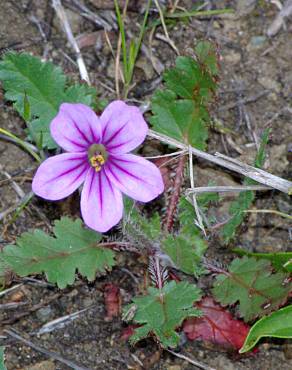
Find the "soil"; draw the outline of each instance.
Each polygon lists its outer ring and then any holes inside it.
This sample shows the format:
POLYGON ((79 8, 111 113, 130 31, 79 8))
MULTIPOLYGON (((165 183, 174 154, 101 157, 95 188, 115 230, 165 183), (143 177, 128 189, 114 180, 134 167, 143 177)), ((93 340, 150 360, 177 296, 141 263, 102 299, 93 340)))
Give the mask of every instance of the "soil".
MULTIPOLYGON (((291 157, 289 162, 288 150, 292 143, 291 107, 291 91, 292 75, 291 24, 288 19, 285 26, 271 39, 265 33, 278 13, 277 7, 269 1, 208 1, 215 8, 232 7, 236 13, 217 17, 196 18, 171 23, 168 27, 170 37, 182 54, 188 54, 198 40, 208 38, 217 43, 221 56, 221 79, 217 102, 213 107, 212 116, 221 128, 216 125, 210 129, 209 152, 218 151, 247 162, 251 163, 256 151, 256 143, 265 127, 272 126, 272 133, 268 148, 267 170, 284 178, 292 178, 291 157), (230 130, 227 135, 221 129, 230 130)), ((119 254, 117 265, 110 274, 98 277, 93 284, 79 278, 73 286, 61 291, 50 285, 42 285, 10 276, 7 282, 7 287, 22 283, 19 288, 1 298, 0 303, 7 303, 17 299, 25 304, 9 310, 0 310, 0 340, 6 347, 6 361, 8 370, 58 369, 65 370, 70 367, 23 344, 5 336, 4 329, 13 329, 39 346, 88 369, 155 369, 172 370, 193 369, 193 365, 164 351, 150 338, 133 347, 120 338, 125 326, 119 316, 111 321, 105 320, 103 290, 104 284, 111 283, 120 286, 123 304, 129 303, 134 295, 140 294, 143 287, 145 265, 130 254, 119 254), (36 331, 47 322, 86 308, 74 321, 50 333, 35 335, 36 331)), ((9 49, 23 50, 53 61, 75 80, 79 79, 74 56, 59 25, 49 0, 31 0, 9 1, 1 0, 0 27, 1 53, 9 49)), ((266 340, 255 354, 239 357, 222 351, 217 347, 200 342, 182 341, 180 352, 218 370, 292 370, 291 349, 289 342, 266 340)), ((82 52, 92 81, 97 87, 100 99, 115 99, 114 62, 103 33, 97 25, 85 18, 71 6, 68 14, 75 35, 83 35, 84 46, 82 52)), ((252 251, 274 252, 291 250, 291 224, 275 215, 256 214, 249 217, 232 247, 242 247, 252 251)), ((20 201, 14 185, 16 184, 27 194, 36 165, 28 154, 10 142, 0 140, 0 212, 4 212, 20 201), (7 180, 7 174, 13 177, 14 183, 7 180)), ((1 226, 0 244, 12 243, 22 232, 38 227, 49 232, 51 221, 61 215, 62 205, 50 204, 34 199, 16 218, 13 212, 7 213, 1 226)), ((136 84, 130 95, 130 100, 140 103, 149 100, 152 91, 159 83, 158 75, 145 55, 140 55, 134 77, 136 84)), ((216 180, 223 184, 239 184, 241 179, 237 175, 199 160, 194 167, 198 185, 207 185, 209 181, 216 180)), ((0 127, 6 129, 25 139, 25 124, 0 94, 0 127)), ((276 191, 258 194, 254 207, 258 209, 275 209, 287 213, 292 212, 289 197, 276 191)), ((168 44, 154 36, 152 48, 158 67, 166 68, 174 64, 176 54, 168 44)), ((141 16, 138 11, 147 1, 141 0, 134 4, 126 25, 133 34, 137 34, 141 16)), ((88 0, 83 2, 96 13, 107 17, 112 24, 111 11, 97 8, 103 1, 88 0)), ((216 246, 208 252, 214 259, 223 260, 228 251, 217 241, 216 246)), ((223 201, 216 213, 217 217, 224 219, 226 205, 223 201)), ((179 5, 189 10, 194 5, 192 0, 181 0, 179 5)), ((108 35, 115 49, 117 32, 111 30, 108 35)), ((148 152, 158 151, 151 142, 143 148, 148 152)), ((163 30, 158 26, 156 33, 163 34, 163 30)), ((111 7, 111 2, 105 1, 103 5, 111 7)), ((63 1, 68 5, 74 1, 63 1)), ((144 42, 148 46, 148 35, 144 42)))

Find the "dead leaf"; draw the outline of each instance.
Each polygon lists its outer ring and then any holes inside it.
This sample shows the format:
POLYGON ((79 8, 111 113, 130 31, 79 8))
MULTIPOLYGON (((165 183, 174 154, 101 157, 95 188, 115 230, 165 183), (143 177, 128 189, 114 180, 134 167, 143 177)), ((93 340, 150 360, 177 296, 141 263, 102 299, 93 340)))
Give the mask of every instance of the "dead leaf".
POLYGON ((194 340, 199 339, 217 344, 227 349, 239 350, 242 346, 249 331, 249 326, 242 321, 234 318, 229 311, 219 305, 210 297, 204 297, 196 306, 201 309, 204 315, 199 318, 191 318, 184 321, 183 330, 186 334, 189 340, 194 340))

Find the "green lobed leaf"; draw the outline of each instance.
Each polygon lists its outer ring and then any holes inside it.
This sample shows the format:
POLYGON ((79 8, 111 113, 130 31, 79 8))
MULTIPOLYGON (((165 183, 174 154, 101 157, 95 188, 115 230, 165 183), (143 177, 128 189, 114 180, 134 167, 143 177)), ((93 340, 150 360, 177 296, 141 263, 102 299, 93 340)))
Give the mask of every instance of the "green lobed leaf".
POLYGON ((292 252, 288 252, 268 253, 255 253, 244 251, 245 250, 238 248, 236 248, 232 250, 234 252, 241 256, 245 255, 248 256, 252 256, 259 259, 266 259, 270 261, 275 269, 278 270, 283 270, 291 273, 292 271, 292 252))
POLYGON ((140 248, 146 248, 150 251, 157 247, 162 249, 170 258, 176 268, 188 274, 198 276, 206 270, 201 267, 201 260, 207 247, 205 240, 200 235, 199 230, 192 221, 195 216, 194 208, 187 200, 181 200, 179 216, 180 222, 180 227, 179 232, 175 235, 161 232, 161 223, 159 214, 157 212, 148 219, 140 213, 131 200, 126 199, 125 203, 124 232, 127 238, 132 244, 136 245, 140 248))
MULTIPOLYGON (((210 73, 210 69, 206 65, 207 58, 204 54, 198 57, 199 61, 196 60, 190 57, 181 56, 176 59, 176 67, 168 70, 164 74, 165 83, 167 88, 175 92, 179 97, 192 100, 200 105, 209 101, 213 96, 216 86, 216 81, 213 77, 218 71, 215 73, 210 73)), ((211 48, 211 44, 207 42, 207 48, 210 52, 211 48)), ((199 45, 194 49, 201 52, 199 45)), ((212 54, 217 63, 217 58, 215 53, 212 54)))
POLYGON ((201 261, 204 254, 207 248, 207 244, 203 238, 195 233, 189 234, 189 230, 185 227, 180 230, 180 234, 176 236, 170 235, 165 239, 163 241, 163 250, 171 259, 176 267, 182 271, 188 274, 192 274, 198 276, 202 274, 204 270, 201 265, 201 261))
POLYGON ((65 92, 66 98, 66 102, 73 103, 82 103, 93 107, 93 104, 95 99, 96 91, 93 87, 89 86, 86 84, 75 84, 68 87, 65 92))
POLYGON ((275 312, 268 316, 264 317, 256 322, 251 328, 248 334, 242 347, 239 352, 244 353, 251 350, 258 342, 261 338, 265 337, 286 338, 292 338, 292 304, 275 312))
MULTIPOLYGON (((174 235, 168 235, 162 242, 163 251, 170 257, 176 267, 187 274, 192 274, 197 277, 205 272, 205 270, 202 266, 201 261, 207 248, 207 244, 201 235, 200 229, 196 226, 194 222, 196 215, 193 205, 189 201, 181 197, 179 205, 179 214, 178 216, 180 224, 180 229, 178 234, 174 235)), ((200 207, 207 204, 217 198, 211 197, 202 197, 197 199, 200 207)))
POLYGON ((288 275, 281 272, 272 274, 271 263, 267 260, 258 260, 253 257, 249 258, 245 256, 241 259, 237 259, 233 260, 227 272, 217 275, 213 290, 214 298, 224 306, 239 303, 239 314, 247 321, 266 314, 275 309, 285 302, 291 290, 292 286, 287 280, 288 275))
POLYGON ((74 221, 67 217, 64 217, 59 220, 55 221, 55 225, 53 230, 55 237, 49 235, 40 230, 23 233, 17 240, 16 245, 9 245, 4 248, 2 252, 2 257, 5 263, 16 273, 21 276, 25 276, 30 274, 45 273, 49 282, 56 283, 61 288, 74 283, 76 270, 90 281, 94 280, 97 272, 103 272, 114 266, 114 255, 113 251, 98 245, 102 236, 96 232, 82 227, 82 223, 80 219, 74 221))
POLYGON ((177 283, 172 281, 165 284, 161 290, 151 287, 148 290, 148 295, 143 297, 138 297, 133 299, 134 305, 130 305, 125 309, 128 310, 133 306, 136 310, 135 315, 133 320, 142 326, 136 329, 134 333, 130 338, 130 342, 133 344, 142 339, 150 335, 155 335, 163 347, 176 347, 179 343, 179 335, 174 330, 181 325, 184 319, 191 316, 196 317, 200 315, 200 311, 193 307, 193 303, 199 300, 201 296, 200 290, 194 285, 192 285, 185 281, 177 283))
POLYGON ((152 110, 155 115, 151 118, 151 122, 155 130, 162 133, 179 140, 183 142, 187 142, 191 145, 201 149, 205 147, 208 134, 206 126, 207 116, 207 112, 203 107, 195 108, 194 103, 190 100, 183 99, 177 100, 175 94, 170 90, 158 91, 157 90, 152 99, 152 110))
POLYGON ((4 261, 1 254, 1 250, 0 253, 0 292, 5 286, 5 274, 7 270, 7 266, 4 261))
POLYGON ((7 369, 4 362, 4 347, 0 347, 0 370, 7 370, 7 369))
POLYGON ((209 71, 212 76, 217 76, 219 72, 218 59, 216 47, 215 45, 209 42, 203 41, 202 41, 197 44, 195 48, 195 52, 200 63, 205 66, 205 68, 209 71))
MULTIPOLYGON (((238 227, 243 221, 246 216, 244 212, 250 208, 255 198, 255 191, 243 191, 238 195, 237 199, 232 202, 230 206, 229 213, 231 218, 223 227, 221 233, 225 242, 225 243, 229 243, 234 237, 238 227)), ((262 137, 261 144, 255 159, 255 167, 260 168, 263 166, 265 159, 265 149, 269 138, 270 130, 266 129, 262 137)), ((253 185, 258 183, 249 178, 246 178, 243 183, 245 185, 253 185)))
POLYGON ((197 47, 198 56, 197 60, 190 57, 181 56, 177 58, 175 67, 168 70, 163 75, 166 87, 166 90, 157 90, 153 96, 151 104, 153 115, 151 122, 155 130, 200 149, 205 149, 208 136, 207 125, 209 121, 209 116, 207 104, 213 96, 216 88, 215 67, 212 61, 216 56, 215 52, 211 43, 205 41, 205 44, 199 44, 197 47))
POLYGON ((50 136, 49 127, 51 120, 55 117, 62 102, 77 102, 92 105, 95 90, 85 85, 76 85, 66 88, 66 78, 61 69, 55 66, 50 62, 43 62, 38 58, 26 53, 11 53, 6 53, 0 64, 0 80, 2 80, 5 91, 5 98, 10 101, 14 102, 14 106, 17 111, 27 122, 30 135, 35 142, 40 142, 40 136, 42 139, 42 146, 52 149, 58 147, 50 136))

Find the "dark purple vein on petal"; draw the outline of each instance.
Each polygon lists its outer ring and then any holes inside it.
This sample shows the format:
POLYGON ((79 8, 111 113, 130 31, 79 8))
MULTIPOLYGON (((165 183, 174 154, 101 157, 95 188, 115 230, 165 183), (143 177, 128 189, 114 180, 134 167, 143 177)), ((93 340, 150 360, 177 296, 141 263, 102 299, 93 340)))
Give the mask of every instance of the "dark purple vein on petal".
POLYGON ((49 183, 57 179, 67 175, 75 171, 81 167, 83 165, 87 166, 83 163, 81 163, 74 167, 58 175, 46 182, 47 183, 49 183))
POLYGON ((89 171, 90 171, 88 176, 90 176, 90 180, 89 178, 90 183, 88 187, 87 201, 88 203, 92 190, 93 184, 95 177, 95 172, 94 174, 92 169, 89 169, 89 171))
POLYGON ((98 178, 99 194, 99 198, 100 204, 101 214, 102 216, 103 210, 102 212, 103 208, 103 192, 102 194, 103 189, 102 182, 101 173, 98 173, 98 178))
POLYGON ((126 123, 110 136, 110 138, 108 138, 104 144, 106 145, 114 139, 115 139, 118 134, 119 136, 119 134, 125 127, 128 123, 128 120, 126 123))
MULTIPOLYGON (((112 162, 111 164, 117 168, 122 172, 133 178, 135 178, 135 179, 145 183, 147 182, 143 179, 133 174, 117 164, 117 163, 112 162)), ((131 163, 130 161, 129 163, 131 163)))
POLYGON ((70 182, 71 183, 67 185, 67 187, 71 186, 71 185, 80 179, 80 177, 82 177, 87 170, 88 172, 88 168, 85 167, 75 179, 70 182))
POLYGON ((80 131, 80 129, 74 120, 72 119, 73 124, 76 129, 84 140, 89 144, 91 143, 90 141, 85 135, 81 129, 80 131))
POLYGON ((108 146, 107 148, 110 152, 110 150, 118 148, 131 142, 131 140, 127 140, 127 141, 111 146, 108 146))

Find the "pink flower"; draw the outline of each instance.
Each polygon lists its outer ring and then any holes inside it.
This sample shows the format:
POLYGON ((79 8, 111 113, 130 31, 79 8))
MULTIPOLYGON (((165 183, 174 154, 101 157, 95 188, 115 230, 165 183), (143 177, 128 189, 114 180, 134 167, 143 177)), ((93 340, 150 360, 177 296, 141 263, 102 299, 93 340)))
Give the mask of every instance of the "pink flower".
POLYGON ((32 184, 33 192, 43 198, 50 200, 57 200, 67 197, 84 183, 81 195, 81 210, 84 221, 91 228, 101 232, 105 232, 118 223, 122 217, 123 211, 122 193, 138 201, 149 202, 163 192, 164 187, 160 172, 155 165, 141 157, 128 153, 144 141, 148 128, 143 116, 137 107, 127 105, 122 101, 115 101, 108 105, 99 118, 94 111, 86 105, 63 103, 57 115, 51 123, 50 128, 51 134, 57 144, 63 148, 66 153, 49 158, 42 163, 35 174, 32 184))

